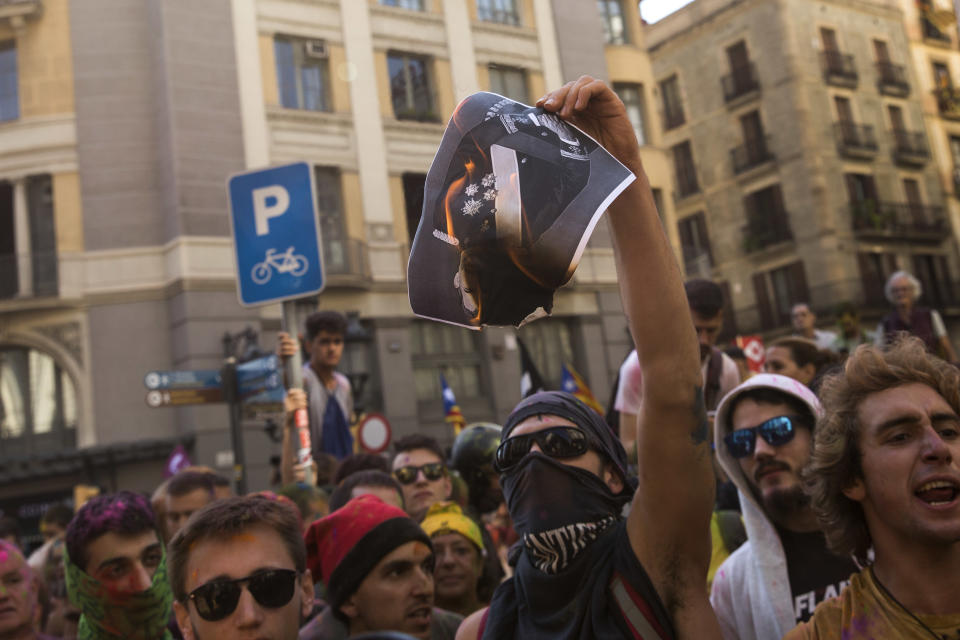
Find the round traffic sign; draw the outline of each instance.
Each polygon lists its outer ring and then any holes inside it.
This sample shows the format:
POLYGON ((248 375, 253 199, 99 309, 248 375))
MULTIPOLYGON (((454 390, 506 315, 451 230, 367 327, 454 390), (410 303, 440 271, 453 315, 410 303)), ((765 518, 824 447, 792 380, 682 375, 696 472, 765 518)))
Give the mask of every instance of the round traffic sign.
POLYGON ((378 453, 383 451, 389 446, 392 433, 389 422, 383 415, 375 413, 370 413, 362 420, 358 426, 357 434, 359 443, 362 449, 369 453, 378 453))

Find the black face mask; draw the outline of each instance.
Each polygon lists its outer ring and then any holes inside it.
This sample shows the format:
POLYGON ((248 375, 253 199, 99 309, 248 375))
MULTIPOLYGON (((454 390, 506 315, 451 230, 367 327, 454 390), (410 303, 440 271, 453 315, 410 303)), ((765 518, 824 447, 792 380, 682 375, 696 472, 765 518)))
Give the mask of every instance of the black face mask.
POLYGON ((540 453, 532 452, 501 477, 504 495, 516 532, 521 535, 535 565, 546 572, 555 573, 562 570, 576 554, 619 518, 623 504, 630 499, 629 495, 614 495, 602 479, 590 471, 566 465, 540 453))

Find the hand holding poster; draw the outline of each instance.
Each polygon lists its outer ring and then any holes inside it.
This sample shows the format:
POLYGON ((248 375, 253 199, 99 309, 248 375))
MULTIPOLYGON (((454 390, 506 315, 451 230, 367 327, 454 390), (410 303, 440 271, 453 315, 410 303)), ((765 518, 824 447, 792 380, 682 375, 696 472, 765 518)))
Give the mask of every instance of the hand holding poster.
POLYGON ((583 131, 549 113, 491 93, 481 92, 464 99, 453 113, 426 179, 423 212, 413 243, 408 268, 409 297, 413 311, 420 316, 477 329, 484 325, 519 325, 551 313, 554 291, 571 279, 598 218, 618 194, 635 179, 632 173, 583 131))

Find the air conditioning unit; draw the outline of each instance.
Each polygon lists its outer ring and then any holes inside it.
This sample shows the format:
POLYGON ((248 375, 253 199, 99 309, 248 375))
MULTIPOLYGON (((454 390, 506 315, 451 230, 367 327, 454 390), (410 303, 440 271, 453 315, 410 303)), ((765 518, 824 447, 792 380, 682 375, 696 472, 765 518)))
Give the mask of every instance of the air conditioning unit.
POLYGON ((328 56, 328 51, 324 40, 309 40, 304 43, 305 56, 310 58, 321 59, 326 59, 328 56))

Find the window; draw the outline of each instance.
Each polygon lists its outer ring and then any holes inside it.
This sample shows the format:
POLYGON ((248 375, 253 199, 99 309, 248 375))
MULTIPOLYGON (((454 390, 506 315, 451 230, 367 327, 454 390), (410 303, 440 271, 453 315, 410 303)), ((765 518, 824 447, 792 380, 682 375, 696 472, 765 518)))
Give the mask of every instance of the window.
POLYGON ((497 65, 489 65, 490 91, 520 102, 526 103, 530 100, 527 85, 527 79, 525 70, 519 68, 497 65))
POLYGON ((276 36, 274 43, 279 95, 281 105, 286 108, 320 111, 330 111, 329 85, 326 44, 321 40, 309 40, 276 36))
POLYGON ((921 283, 923 292, 923 305, 941 309, 946 306, 951 306, 955 299, 946 258, 944 255, 922 254, 915 254, 913 258, 913 273, 921 283))
POLYGON ((643 86, 640 84, 628 83, 615 83, 613 86, 614 90, 619 96, 624 103, 629 118, 635 131, 639 145, 643 145, 647 143, 646 139, 645 122, 646 118, 645 113, 645 107, 643 93, 643 86))
POLYGON ((518 330, 518 334, 529 352, 534 363, 544 380, 545 388, 550 389, 561 389, 562 367, 563 363, 569 363, 578 368, 574 356, 571 338, 571 330, 567 321, 559 318, 546 318, 526 325, 518 330))
POLYGON ((665 130, 669 130, 685 123, 685 117, 679 89, 678 78, 674 75, 660 82, 660 90, 663 103, 664 115, 664 126, 665 130))
POLYGON ((890 63, 891 61, 887 43, 884 41, 873 39, 873 44, 877 63, 890 63))
POLYGON ((424 0, 379 0, 380 4, 384 6, 389 6, 418 11, 424 11, 424 0))
POLYGON ((17 53, 14 40, 0 43, 0 121, 14 120, 19 117, 17 53))
POLYGON ((790 310, 796 302, 809 300, 809 294, 804 267, 802 261, 798 261, 765 273, 754 274, 753 282, 757 303, 758 314, 760 318, 762 328, 766 330, 785 325, 790 324, 790 310))
POLYGON ((960 195, 960 137, 956 136, 950 136, 949 142, 952 161, 952 169, 954 192, 955 195, 960 195))
POLYGON ((478 333, 465 328, 442 324, 430 321, 414 321, 411 326, 411 351, 417 400, 421 402, 440 402, 442 398, 439 374, 443 374, 462 408, 464 399, 483 397, 484 391, 481 382, 481 350, 478 343, 478 333))
POLYGON ((51 176, 43 174, 12 182, 0 181, 0 298, 56 295, 58 290, 58 262, 51 176), (25 202, 26 207, 18 208, 16 202, 25 202), (17 196, 18 191, 22 193, 22 198, 17 196))
POLYGON ((948 68, 946 64, 938 62, 933 62, 934 85, 938 89, 952 88, 952 79, 948 68))
POLYGON ((516 0, 477 0, 477 15, 479 20, 517 26, 521 24, 516 4, 516 0))
POLYGON ((748 252, 755 251, 771 245, 792 240, 792 232, 789 222, 789 218, 784 206, 782 191, 779 183, 746 195, 744 199, 744 207, 746 214, 747 224, 744 241, 744 249, 748 252))
POLYGON ((352 253, 346 230, 341 194, 341 176, 338 168, 328 167, 314 167, 317 196, 317 203, 325 272, 332 275, 357 273, 357 259, 352 253))
POLYGON ((0 441, 2 450, 20 453, 56 450, 75 447, 75 434, 77 419, 76 394, 72 378, 47 354, 32 348, 12 346, 0 347, 0 441))
POLYGON ((713 261, 711 246, 705 222, 704 212, 698 212, 688 217, 684 218, 678 222, 678 229, 687 277, 691 278, 696 277, 709 278, 713 261))
POLYGON ((401 120, 435 121, 439 118, 434 111, 432 91, 428 70, 428 58, 405 53, 391 52, 388 55, 388 70, 392 103, 395 117, 401 120))
POLYGON ((410 242, 412 243, 421 219, 422 213, 426 175, 418 173, 404 173, 401 178, 403 189, 408 235, 410 242))
POLYGON ((674 159, 678 196, 683 197, 700 191, 693 159, 690 141, 685 141, 672 147, 673 159, 674 159))
POLYGON ((622 45, 630 43, 626 27, 621 0, 598 0, 598 6, 604 33, 605 41, 607 44, 618 45, 622 45))
POLYGON ((895 254, 876 252, 862 252, 857 254, 859 268, 865 304, 874 307, 887 307, 889 303, 885 300, 884 287, 887 280, 897 269, 895 254))

